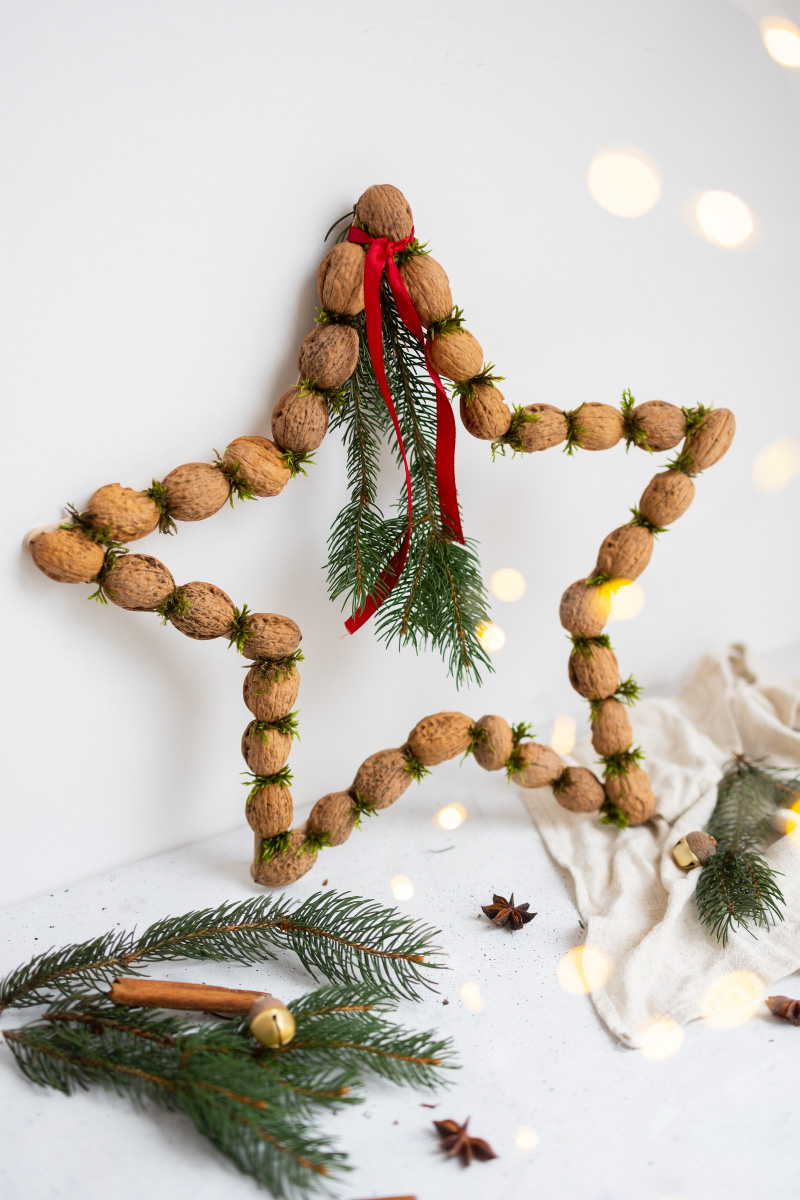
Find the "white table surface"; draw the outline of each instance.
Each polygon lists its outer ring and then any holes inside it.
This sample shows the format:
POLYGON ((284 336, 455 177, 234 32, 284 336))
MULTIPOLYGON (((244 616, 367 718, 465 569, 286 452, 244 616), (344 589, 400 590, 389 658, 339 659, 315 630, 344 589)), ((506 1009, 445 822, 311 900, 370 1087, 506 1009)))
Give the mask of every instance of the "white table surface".
MULTIPOLYGON (((450 964, 439 995, 401 1005, 400 1014, 409 1025, 436 1027, 454 1037, 462 1065, 451 1090, 432 1096, 371 1081, 366 1104, 323 1119, 357 1167, 339 1191, 344 1200, 412 1193, 421 1200, 543 1197, 549 1200, 715 1200, 735 1194, 793 1200, 800 1194, 800 1160, 795 1133, 800 1030, 762 1013, 739 1027, 723 1031, 694 1022, 676 1056, 658 1062, 617 1046, 599 1022, 588 997, 564 993, 556 979, 559 959, 582 939, 568 882, 551 862, 522 804, 520 791, 478 771, 450 763, 336 850, 328 850, 290 893, 304 898, 323 883, 393 903, 388 882, 397 872, 409 875, 417 888, 404 910, 440 925, 450 964), (438 1154, 431 1119, 469 1117, 472 1132, 490 1140, 499 1160, 464 1168, 438 1154), (518 935, 494 927, 479 913, 494 891, 512 892, 539 913, 518 935), (468 809, 467 821, 452 834, 433 823, 439 807, 458 798, 468 809), (485 1002, 483 1012, 471 1013, 459 996, 467 981, 477 982, 485 1002), (534 1150, 518 1151, 514 1136, 521 1126, 534 1127, 540 1140, 534 1150)), ((4 1149, 0 1163, 0 1192, 5 1200, 73 1198, 232 1200, 264 1194, 217 1155, 181 1116, 135 1110, 127 1100, 96 1090, 68 1098, 27 1083, 4 1046, 0 1056, 4 1149)), ((40 950, 85 938, 111 927, 142 927, 156 918, 253 894, 246 867, 252 841, 248 829, 169 852, 11 909, 3 914, 0 968, 3 973, 40 950)), ((282 963, 258 969, 209 964, 160 964, 154 975, 269 989, 287 1000, 312 986, 302 970, 282 963)), ((29 1010, 2 1014, 5 1029, 32 1019, 29 1010)), ((771 989, 798 995, 798 976, 771 989)))

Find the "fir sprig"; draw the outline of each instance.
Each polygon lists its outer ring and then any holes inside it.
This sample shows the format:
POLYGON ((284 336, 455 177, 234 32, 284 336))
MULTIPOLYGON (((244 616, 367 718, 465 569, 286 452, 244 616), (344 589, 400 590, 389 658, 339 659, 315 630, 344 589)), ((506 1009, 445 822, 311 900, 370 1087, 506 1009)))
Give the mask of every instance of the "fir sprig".
POLYGON ((174 519, 170 516, 168 498, 166 489, 160 481, 153 479, 151 486, 145 493, 153 500, 159 511, 158 531, 163 534, 171 535, 177 533, 177 527, 174 519))
POLYGON ((567 422, 567 433, 563 450, 568 456, 573 456, 576 449, 582 448, 581 438, 585 430, 584 426, 579 422, 579 415, 586 402, 583 402, 577 409, 564 411, 564 416, 567 422))
POLYGON ((505 458, 506 448, 510 449, 512 459, 518 454, 522 455, 524 451, 524 444, 521 431, 523 425, 541 420, 540 414, 526 411, 522 405, 514 405, 512 411, 512 415, 509 427, 505 434, 491 443, 492 458, 494 462, 498 453, 505 458))
POLYGON ((621 409, 623 419, 626 453, 632 445, 638 446, 652 454, 652 450, 645 430, 638 415, 634 413, 635 398, 629 389, 625 389, 622 394, 621 409))

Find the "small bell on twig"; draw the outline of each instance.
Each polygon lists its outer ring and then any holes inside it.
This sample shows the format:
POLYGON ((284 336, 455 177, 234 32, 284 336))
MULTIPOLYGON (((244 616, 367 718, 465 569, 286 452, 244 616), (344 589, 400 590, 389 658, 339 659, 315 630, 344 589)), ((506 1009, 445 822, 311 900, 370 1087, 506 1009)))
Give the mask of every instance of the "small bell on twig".
POLYGON ((707 864, 716 851, 717 841, 710 835, 701 831, 694 831, 680 839, 673 848, 672 854, 678 866, 688 871, 707 864))

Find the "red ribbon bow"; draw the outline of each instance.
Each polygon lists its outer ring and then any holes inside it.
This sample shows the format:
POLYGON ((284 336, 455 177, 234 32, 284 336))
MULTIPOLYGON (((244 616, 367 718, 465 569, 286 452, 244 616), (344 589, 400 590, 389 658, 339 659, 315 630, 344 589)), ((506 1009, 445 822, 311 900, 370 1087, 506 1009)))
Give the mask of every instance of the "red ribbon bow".
MULTIPOLYGON (((411 478, 397 415, 384 367, 380 284, 384 270, 399 315, 405 326, 425 349, 425 336, 420 319, 414 308, 395 261, 395 254, 408 246, 414 237, 413 229, 408 238, 395 242, 387 238, 373 237, 355 226, 350 226, 347 240, 368 247, 365 259, 364 286, 367 339, 373 369, 395 430, 406 475, 408 510, 408 526, 401 546, 380 574, 377 586, 358 611, 344 623, 351 635, 372 616, 393 589, 404 567, 409 548, 412 526, 411 478)), ((435 455, 436 474, 441 518, 444 529, 449 530, 454 540, 464 542, 458 506, 454 466, 456 427, 452 407, 438 375, 429 364, 426 353, 426 367, 435 387, 437 406, 437 429, 435 455)))

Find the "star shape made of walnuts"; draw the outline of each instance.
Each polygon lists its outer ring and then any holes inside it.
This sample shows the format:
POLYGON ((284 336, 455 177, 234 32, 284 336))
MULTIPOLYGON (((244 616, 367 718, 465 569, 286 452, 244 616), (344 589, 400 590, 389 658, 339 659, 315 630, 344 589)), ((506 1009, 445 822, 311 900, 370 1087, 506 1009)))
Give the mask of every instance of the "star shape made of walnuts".
POLYGON ((499 927, 507 925, 511 931, 516 931, 521 929, 538 914, 529 912, 529 902, 515 905, 513 891, 510 900, 497 894, 493 895, 492 905, 482 906, 482 911, 493 923, 499 927))

